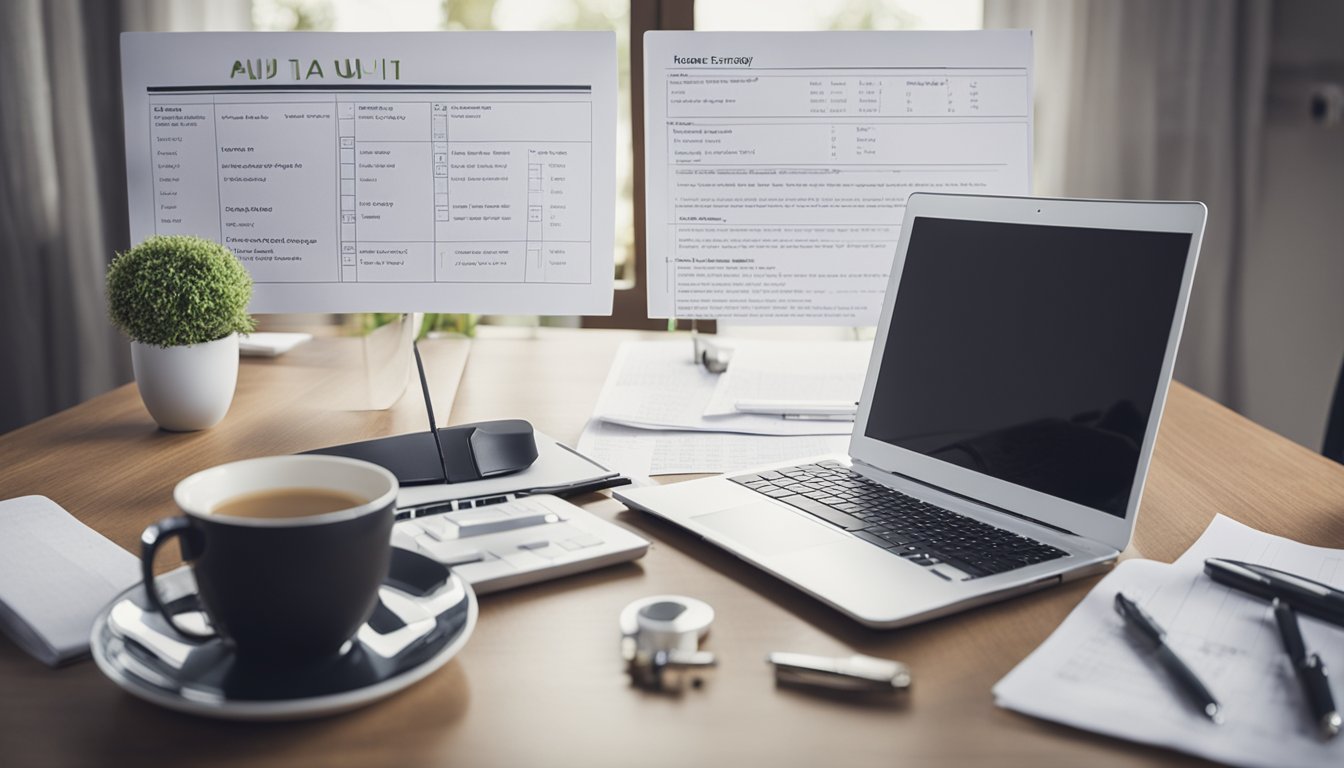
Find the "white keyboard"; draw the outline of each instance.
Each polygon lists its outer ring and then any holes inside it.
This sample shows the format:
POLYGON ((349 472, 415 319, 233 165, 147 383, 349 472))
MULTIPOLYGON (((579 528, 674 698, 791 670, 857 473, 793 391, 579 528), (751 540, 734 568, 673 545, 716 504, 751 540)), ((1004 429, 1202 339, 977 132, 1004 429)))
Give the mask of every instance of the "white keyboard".
POLYGON ((648 551, 649 541, 555 496, 538 495, 460 509, 454 502, 417 510, 415 517, 398 521, 393 528, 392 545, 424 554, 450 567, 480 594, 511 588, 636 559, 648 551))

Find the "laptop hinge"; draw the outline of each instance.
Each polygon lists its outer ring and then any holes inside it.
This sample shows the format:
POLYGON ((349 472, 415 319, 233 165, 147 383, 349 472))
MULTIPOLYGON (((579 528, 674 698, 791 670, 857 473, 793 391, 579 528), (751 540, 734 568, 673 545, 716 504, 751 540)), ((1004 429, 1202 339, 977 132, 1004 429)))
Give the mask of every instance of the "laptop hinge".
POLYGON ((899 477, 917 485, 926 487, 975 504, 1063 534, 1079 538, 1084 538, 1069 530, 998 506, 910 476, 897 472, 885 470, 851 456, 851 461, 855 464, 860 464, 880 474, 899 477))

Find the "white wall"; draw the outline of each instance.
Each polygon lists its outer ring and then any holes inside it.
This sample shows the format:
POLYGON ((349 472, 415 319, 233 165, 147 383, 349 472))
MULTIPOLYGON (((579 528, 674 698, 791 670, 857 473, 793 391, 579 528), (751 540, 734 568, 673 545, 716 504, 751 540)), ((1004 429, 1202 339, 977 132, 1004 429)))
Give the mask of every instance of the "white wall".
POLYGON ((1295 0, 1275 3, 1270 91, 1261 177, 1261 216, 1251 250, 1243 296, 1240 359, 1242 390, 1235 399, 1246 416, 1314 450, 1320 450, 1327 411, 1344 354, 1344 124, 1323 128, 1307 120, 1305 97, 1295 97, 1292 81, 1323 75, 1344 83, 1344 4, 1335 0, 1295 0))

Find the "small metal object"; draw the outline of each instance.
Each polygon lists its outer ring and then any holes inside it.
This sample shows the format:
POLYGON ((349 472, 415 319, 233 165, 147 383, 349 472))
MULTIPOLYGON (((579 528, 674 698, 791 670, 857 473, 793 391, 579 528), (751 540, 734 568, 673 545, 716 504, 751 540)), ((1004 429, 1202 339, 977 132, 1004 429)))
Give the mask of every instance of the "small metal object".
POLYGON ((800 686, 847 692, 894 695, 909 690, 912 679, 908 666, 900 662, 857 654, 846 657, 825 657, 799 653, 773 652, 766 659, 774 666, 776 682, 782 685, 800 686))
POLYGON ((719 346, 707 339, 703 338, 697 333, 692 334, 694 362, 703 366, 708 372, 716 374, 724 373, 728 368, 732 355, 732 349, 719 346))
POLYGON ((717 664, 714 654, 699 649, 700 642, 708 632, 715 613, 708 604, 693 598, 673 595, 657 595, 632 602, 621 612, 622 651, 632 683, 641 688, 658 691, 679 691, 688 684, 698 688, 703 682, 701 675, 717 664))
POLYGON ((707 348, 701 352, 700 362, 709 373, 720 374, 726 372, 731 358, 731 353, 725 350, 716 348, 707 348))

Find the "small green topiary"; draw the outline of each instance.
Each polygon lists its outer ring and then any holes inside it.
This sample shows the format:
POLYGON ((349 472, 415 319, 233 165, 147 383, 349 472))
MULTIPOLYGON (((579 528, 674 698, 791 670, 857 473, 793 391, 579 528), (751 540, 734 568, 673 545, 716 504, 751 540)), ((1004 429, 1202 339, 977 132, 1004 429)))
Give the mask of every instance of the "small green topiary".
POLYGON ((161 347, 192 345, 215 341, 236 332, 249 333, 256 325, 246 310, 252 291, 252 281, 246 270, 230 250, 220 244, 193 236, 174 235, 152 237, 116 257, 108 267, 107 290, 111 320, 133 341, 161 347))

